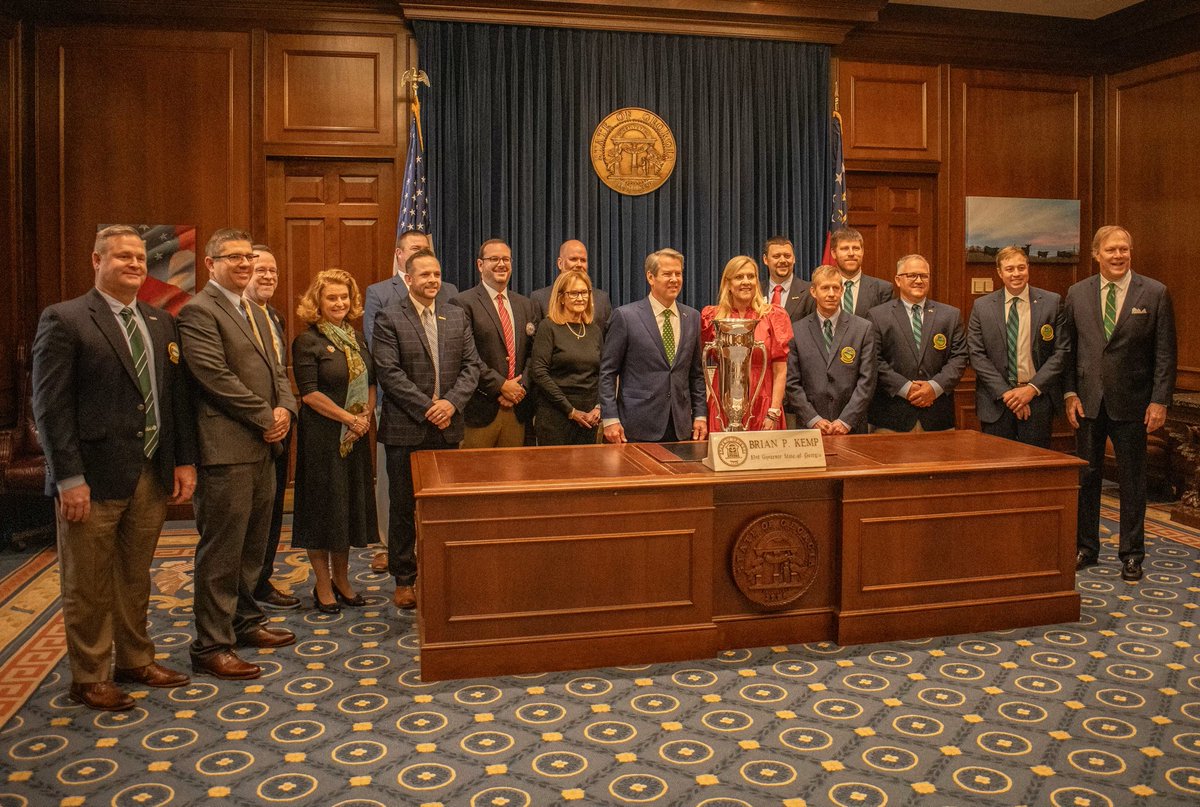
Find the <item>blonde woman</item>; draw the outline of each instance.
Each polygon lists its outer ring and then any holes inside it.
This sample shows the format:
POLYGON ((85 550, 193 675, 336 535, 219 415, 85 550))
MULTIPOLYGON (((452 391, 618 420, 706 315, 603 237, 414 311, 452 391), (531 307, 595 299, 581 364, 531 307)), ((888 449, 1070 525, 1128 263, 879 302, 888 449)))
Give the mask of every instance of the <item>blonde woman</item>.
MULTIPOLYGON (((761 355, 755 351, 748 388, 753 390, 762 374, 766 373, 757 396, 751 403, 748 431, 785 429, 782 409, 785 396, 788 347, 792 334, 791 321, 784 309, 766 302, 760 286, 758 265, 752 257, 736 256, 727 263, 722 274, 716 305, 701 310, 701 344, 707 344, 715 337, 715 320, 730 318, 757 320, 755 339, 765 343, 769 367, 764 367, 761 355)), ((727 427, 717 419, 715 403, 710 399, 708 403, 708 426, 710 433, 727 427)), ((719 377, 713 377, 713 392, 719 396, 719 377)))
POLYGON ((331 269, 320 271, 300 299, 296 315, 310 326, 292 342, 293 370, 302 401, 297 436, 297 459, 292 546, 307 550, 315 575, 314 606, 323 613, 338 613, 343 605, 358 607, 367 604, 364 598, 354 592, 348 577, 349 548, 365 546, 378 538, 370 447, 368 437, 375 403, 374 367, 363 337, 349 323, 362 315, 362 300, 355 279, 346 271, 331 269))
POLYGON ((601 328, 595 323, 591 280, 585 272, 567 271, 559 274, 551 290, 548 316, 541 321, 532 348, 530 374, 539 391, 535 421, 538 445, 578 445, 595 443, 600 420, 599 399, 599 369, 603 337, 601 328))

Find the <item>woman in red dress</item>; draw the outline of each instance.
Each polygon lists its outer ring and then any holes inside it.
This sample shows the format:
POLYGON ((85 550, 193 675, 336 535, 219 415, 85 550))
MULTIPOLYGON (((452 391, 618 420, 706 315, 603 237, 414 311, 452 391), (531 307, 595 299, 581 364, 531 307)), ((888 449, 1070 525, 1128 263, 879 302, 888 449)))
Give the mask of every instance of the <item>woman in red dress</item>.
MULTIPOLYGON (((754 351, 748 391, 752 392, 764 372, 768 373, 750 406, 748 431, 785 429, 782 408, 785 394, 788 346, 792 336, 791 321, 785 310, 764 300, 759 281, 759 266, 752 257, 737 255, 726 264, 721 278, 717 305, 705 307, 701 313, 701 338, 703 346, 713 340, 716 332, 715 320, 732 318, 757 320, 754 338, 766 346, 769 368, 764 368, 761 351, 754 351)), ((717 420, 713 398, 708 403, 708 427, 710 432, 722 430, 726 426, 717 420)), ((712 382, 714 395, 720 396, 719 379, 714 375, 712 382)))

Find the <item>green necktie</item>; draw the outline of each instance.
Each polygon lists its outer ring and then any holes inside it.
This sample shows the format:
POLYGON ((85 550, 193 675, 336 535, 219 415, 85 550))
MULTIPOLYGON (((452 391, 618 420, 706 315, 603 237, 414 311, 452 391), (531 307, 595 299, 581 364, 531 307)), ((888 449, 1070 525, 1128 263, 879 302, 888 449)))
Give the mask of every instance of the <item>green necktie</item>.
POLYGON ((829 353, 832 347, 833 339, 833 333, 831 321, 830 319, 825 319, 823 323, 823 335, 827 354, 829 353))
POLYGON ((671 313, 669 309, 664 309, 663 313, 662 338, 668 364, 673 364, 676 350, 675 339, 670 317, 671 313))
POLYGON ((1010 386, 1016 386, 1018 382, 1018 356, 1017 351, 1019 327, 1019 315, 1017 306, 1021 298, 1014 296, 1011 300, 1006 324, 1007 330, 1007 373, 1010 386))
POLYGON ((158 432, 147 352, 141 331, 137 324, 133 310, 129 307, 124 307, 120 313, 128 337, 135 371, 143 398, 144 411, 143 452, 148 459, 153 456, 159 441, 158 432))
POLYGON ((842 307, 845 312, 849 314, 853 314, 854 305, 853 292, 854 281, 847 280, 844 284, 844 290, 842 303, 842 307))
POLYGON ((920 351, 922 334, 922 319, 921 304, 914 304, 912 307, 911 319, 913 335, 917 346, 918 352, 920 351))
POLYGON ((1116 298, 1116 284, 1113 282, 1108 282, 1103 321, 1106 342, 1110 339, 1115 327, 1117 313, 1116 298))

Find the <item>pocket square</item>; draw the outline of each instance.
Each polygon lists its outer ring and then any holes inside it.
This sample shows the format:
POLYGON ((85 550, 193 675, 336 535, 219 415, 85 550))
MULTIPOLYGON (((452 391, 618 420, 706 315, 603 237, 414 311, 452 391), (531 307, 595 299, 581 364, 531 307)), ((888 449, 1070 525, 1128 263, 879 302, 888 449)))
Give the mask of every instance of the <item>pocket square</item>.
POLYGON ((1136 307, 1131 310, 1131 315, 1146 315, 1148 312, 1146 308, 1138 308, 1136 307))

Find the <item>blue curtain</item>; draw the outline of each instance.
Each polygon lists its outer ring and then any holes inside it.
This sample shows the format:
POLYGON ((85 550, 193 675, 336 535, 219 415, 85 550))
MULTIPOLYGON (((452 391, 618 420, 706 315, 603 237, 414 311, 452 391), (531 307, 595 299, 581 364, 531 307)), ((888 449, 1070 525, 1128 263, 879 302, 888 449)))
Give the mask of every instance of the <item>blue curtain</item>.
POLYGON ((764 239, 777 234, 791 238, 797 250, 797 273, 805 277, 819 264, 830 214, 833 177, 829 156, 829 48, 824 45, 617 32, 415 21, 420 63, 432 82, 422 106, 434 242, 447 277, 462 289, 476 284, 475 254, 480 243, 493 236, 506 239, 515 257, 512 289, 525 294, 552 282, 559 243, 576 237, 588 246, 592 277, 621 305, 647 294, 643 263, 647 253, 669 246, 685 254, 683 301, 696 307, 713 302, 723 263, 739 253, 760 258, 764 239), (604 186, 591 167, 588 143, 597 124, 617 108, 643 107, 662 117, 675 135, 679 160, 666 184, 644 196, 624 196, 604 186))

